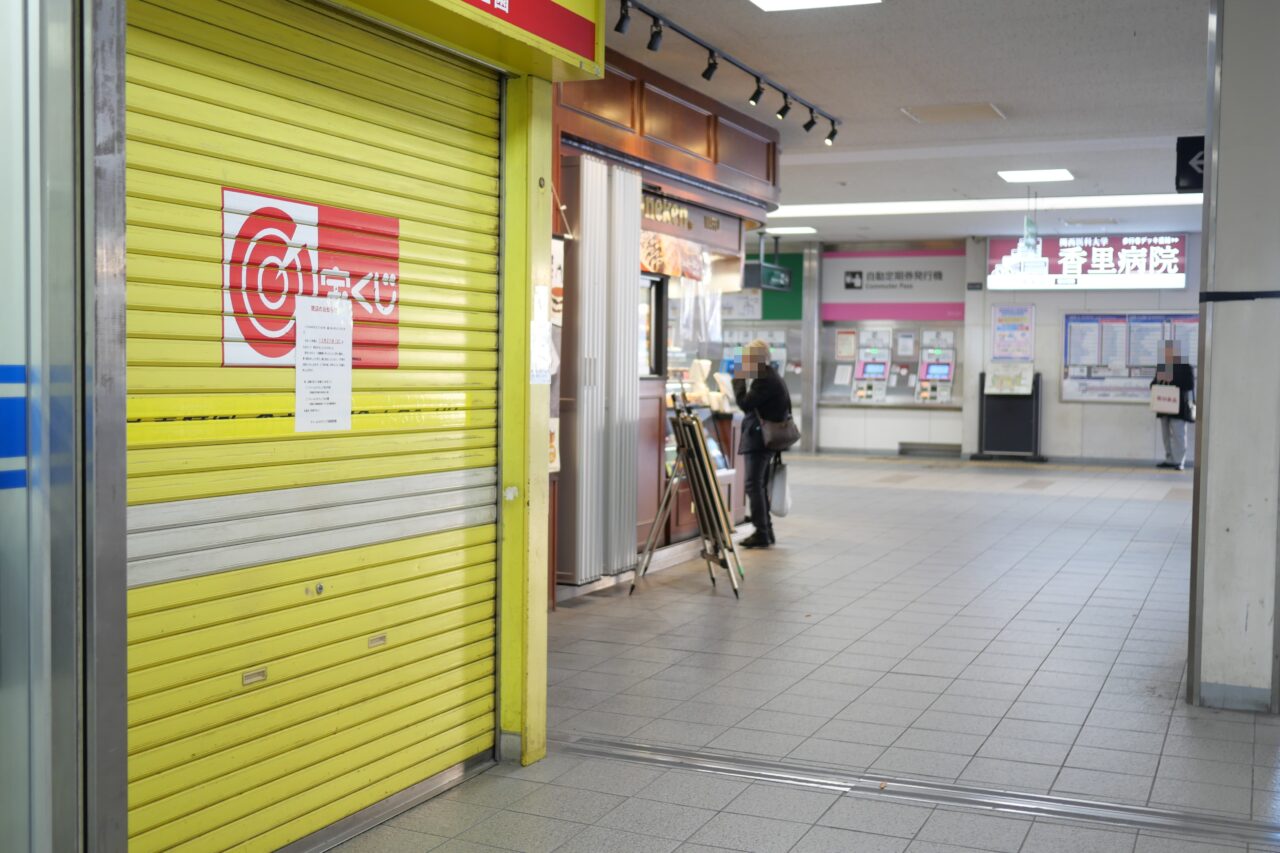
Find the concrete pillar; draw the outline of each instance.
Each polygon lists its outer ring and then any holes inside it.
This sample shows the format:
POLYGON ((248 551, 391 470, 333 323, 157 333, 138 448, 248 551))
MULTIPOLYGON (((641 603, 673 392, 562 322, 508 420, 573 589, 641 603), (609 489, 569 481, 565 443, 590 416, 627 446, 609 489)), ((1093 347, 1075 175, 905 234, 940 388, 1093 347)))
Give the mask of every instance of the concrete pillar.
POLYGON ((821 387, 821 366, 820 359, 821 322, 820 317, 822 282, 821 277, 821 244, 813 243, 803 246, 802 302, 802 343, 801 362, 802 366, 801 423, 801 438, 800 451, 813 454, 818 449, 818 400, 821 387))
POLYGON ((1280 129, 1280 56, 1274 46, 1280 35, 1280 4, 1273 0, 1214 0, 1210 20, 1208 153, 1201 299, 1200 394, 1187 698, 1190 703, 1223 708, 1280 711, 1276 606, 1280 556, 1278 502, 1280 495, 1280 263, 1280 168, 1276 160, 1280 129))
POLYGON ((966 241, 966 256, 965 325, 961 358, 963 378, 962 445, 962 457, 967 458, 978 451, 979 419, 981 391, 980 376, 986 368, 987 328, 988 313, 985 287, 987 268, 987 238, 969 237, 966 241), (967 286, 969 282, 982 283, 982 290, 969 290, 967 286))

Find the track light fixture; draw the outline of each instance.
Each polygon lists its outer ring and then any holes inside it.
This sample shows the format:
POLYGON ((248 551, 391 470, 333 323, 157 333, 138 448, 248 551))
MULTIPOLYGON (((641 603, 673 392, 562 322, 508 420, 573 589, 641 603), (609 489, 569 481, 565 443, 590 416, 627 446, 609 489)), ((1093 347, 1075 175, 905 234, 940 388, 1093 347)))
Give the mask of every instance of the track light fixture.
MULTIPOLYGON (((647 48, 650 52, 660 51, 667 28, 706 52, 707 60, 700 77, 710 83, 719 71, 719 66, 723 63, 753 79, 756 85, 747 100, 752 107, 758 106, 769 91, 782 96, 782 102, 775 114, 778 121, 786 121, 794 105, 808 110, 808 118, 802 124, 806 133, 813 131, 820 120, 830 121, 830 131, 823 142, 831 147, 836 137, 839 120, 820 106, 784 87, 777 81, 711 43, 650 6, 650 0, 618 0, 620 12, 613 30, 619 34, 626 34, 631 26, 632 14, 649 17, 651 22, 647 48)), ((856 0, 856 2, 878 2, 878 0, 856 0)), ((836 0, 822 0, 828 3, 836 0)))
POLYGON ((654 17, 652 21, 650 37, 647 44, 647 49, 656 52, 660 48, 663 37, 663 26, 660 18, 654 17))
POLYGON ((704 80, 711 81, 718 69, 718 57, 714 51, 710 51, 708 55, 708 61, 706 67, 701 75, 704 80))

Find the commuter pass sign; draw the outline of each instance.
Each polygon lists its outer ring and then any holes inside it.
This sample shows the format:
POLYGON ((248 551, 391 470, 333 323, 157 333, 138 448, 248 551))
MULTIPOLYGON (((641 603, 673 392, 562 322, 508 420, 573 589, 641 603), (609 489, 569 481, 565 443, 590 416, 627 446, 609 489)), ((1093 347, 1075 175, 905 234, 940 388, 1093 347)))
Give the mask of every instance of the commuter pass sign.
POLYGON ((1187 256, 1187 238, 1185 234, 1069 236, 1034 238, 992 238, 988 244, 988 290, 1083 290, 1180 289, 1186 286, 1187 256))
POLYGON ((242 367, 295 367, 298 298, 320 297, 349 301, 353 323, 352 368, 397 368, 399 360, 399 221, 393 218, 227 188, 222 191, 223 295, 222 365, 242 367))

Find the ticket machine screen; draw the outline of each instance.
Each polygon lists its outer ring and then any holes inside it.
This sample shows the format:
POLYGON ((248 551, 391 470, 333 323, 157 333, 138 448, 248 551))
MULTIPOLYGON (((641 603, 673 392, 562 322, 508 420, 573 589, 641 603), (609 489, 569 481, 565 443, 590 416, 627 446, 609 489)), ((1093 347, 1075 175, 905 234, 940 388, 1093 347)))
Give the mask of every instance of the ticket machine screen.
POLYGON ((935 362, 927 364, 926 369, 925 379, 929 381, 935 381, 946 382, 951 381, 952 371, 952 365, 948 363, 941 363, 935 362))
POLYGON ((880 379, 885 378, 888 366, 884 363, 869 362, 863 364, 862 378, 869 379, 880 379))

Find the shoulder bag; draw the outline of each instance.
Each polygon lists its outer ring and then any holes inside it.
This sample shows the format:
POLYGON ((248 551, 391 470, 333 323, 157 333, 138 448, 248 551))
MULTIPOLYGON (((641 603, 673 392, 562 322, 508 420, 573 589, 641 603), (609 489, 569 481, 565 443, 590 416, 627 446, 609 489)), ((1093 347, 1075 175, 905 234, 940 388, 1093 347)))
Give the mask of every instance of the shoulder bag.
POLYGON ((760 416, 763 442, 767 450, 781 452, 789 449, 800 440, 800 431, 794 420, 789 408, 783 421, 770 421, 760 416))

